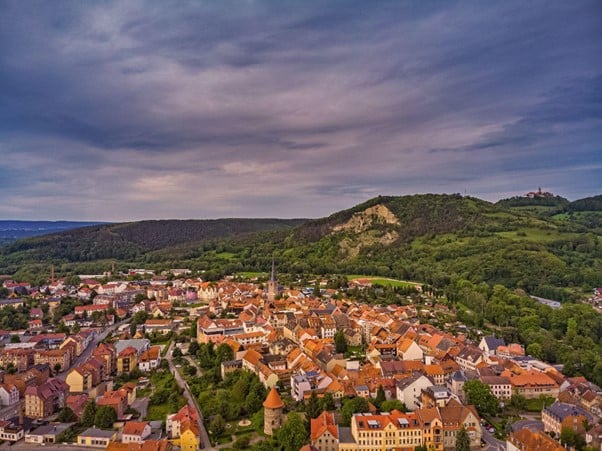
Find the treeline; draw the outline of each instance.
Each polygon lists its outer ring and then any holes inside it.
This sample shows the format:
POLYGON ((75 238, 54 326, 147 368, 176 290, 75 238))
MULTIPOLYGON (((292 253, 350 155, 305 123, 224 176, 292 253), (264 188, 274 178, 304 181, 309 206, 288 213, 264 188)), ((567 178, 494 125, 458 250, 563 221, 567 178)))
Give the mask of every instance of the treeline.
POLYGON ((458 279, 449 285, 445 291, 447 298, 458 310, 458 319, 469 325, 481 328, 485 327, 491 329, 508 342, 519 342, 525 345, 528 354, 552 363, 560 363, 564 365, 564 373, 569 376, 582 375, 598 385, 602 384, 602 316, 593 310, 590 305, 566 303, 558 309, 553 309, 532 299, 520 290, 511 290, 500 285, 492 286, 486 283, 474 284, 468 280, 458 279))

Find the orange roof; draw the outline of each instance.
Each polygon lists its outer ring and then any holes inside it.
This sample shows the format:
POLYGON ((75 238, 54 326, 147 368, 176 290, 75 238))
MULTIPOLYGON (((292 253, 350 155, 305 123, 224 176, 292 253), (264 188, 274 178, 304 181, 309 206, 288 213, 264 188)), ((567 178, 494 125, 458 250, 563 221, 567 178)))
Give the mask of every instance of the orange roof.
POLYGON ((143 421, 128 421, 124 426, 123 431, 122 429, 122 434, 131 435, 135 435, 140 436, 143 432, 146 426, 148 426, 148 423, 143 421))
POLYGON ((284 404, 280 396, 274 386, 272 388, 263 404, 264 408, 274 409, 278 409, 284 407, 284 404))
POLYGON ((334 418, 334 414, 330 412, 324 411, 316 418, 311 420, 311 437, 312 441, 317 440, 324 432, 329 431, 332 436, 338 439, 339 438, 338 429, 335 422, 334 418))

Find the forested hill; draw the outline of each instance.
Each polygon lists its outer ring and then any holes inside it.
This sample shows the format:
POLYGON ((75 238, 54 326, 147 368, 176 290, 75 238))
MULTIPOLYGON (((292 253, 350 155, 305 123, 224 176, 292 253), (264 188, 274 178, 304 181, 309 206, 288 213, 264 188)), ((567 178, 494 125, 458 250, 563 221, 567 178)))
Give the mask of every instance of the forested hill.
POLYGON ((217 219, 215 220, 160 220, 92 226, 16 241, 0 248, 0 273, 11 273, 23 266, 47 263, 58 264, 68 262, 91 262, 106 259, 121 261, 141 261, 146 253, 160 249, 175 249, 188 246, 199 247, 204 241, 219 239, 234 235, 239 236, 260 231, 284 229, 289 229, 304 223, 306 219, 217 219))
POLYGON ((567 207, 597 208, 596 199, 545 207, 558 209, 553 215, 518 207, 510 207, 460 195, 427 195, 377 197, 354 207, 317 220, 271 220, 153 221, 87 228, 50 236, 18 241, 3 249, 0 255, 0 273, 14 273, 18 268, 23 276, 38 264, 38 274, 47 273, 49 262, 60 266, 62 272, 107 270, 107 259, 116 259, 124 265, 142 265, 156 269, 178 266, 205 271, 204 278, 216 278, 232 272, 269 270, 273 254, 280 272, 295 274, 364 274, 415 280, 443 288, 462 278, 477 283, 500 284, 510 288, 522 288, 531 294, 563 301, 602 285, 602 228, 589 225, 582 219, 599 217, 602 211, 591 210, 567 211, 567 207))
POLYGON ((52 221, 34 221, 12 220, 0 220, 0 245, 9 243, 18 239, 48 234, 71 229, 84 227, 93 225, 102 224, 101 222, 52 221))

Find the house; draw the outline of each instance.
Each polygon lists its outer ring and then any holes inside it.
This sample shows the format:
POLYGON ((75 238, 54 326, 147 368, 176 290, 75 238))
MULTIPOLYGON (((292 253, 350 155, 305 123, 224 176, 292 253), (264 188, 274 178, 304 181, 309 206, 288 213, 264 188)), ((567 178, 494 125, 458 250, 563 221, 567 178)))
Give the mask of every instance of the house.
POLYGON ((65 380, 69 387, 69 393, 81 393, 86 391, 92 388, 92 376, 91 372, 84 368, 80 366, 70 370, 65 380))
POLYGON ((148 334, 154 332, 164 335, 166 335, 172 331, 173 327, 173 321, 166 319, 148 319, 144 324, 145 330, 148 334))
POLYGON ((56 440, 59 435, 72 427, 74 423, 57 423, 44 425, 26 433, 24 438, 25 443, 30 443, 44 446, 46 443, 56 443, 56 440))
POLYGON ((559 394, 559 385, 556 381, 546 374, 535 370, 524 371, 519 374, 514 374, 506 371, 501 375, 509 377, 512 386, 513 392, 528 399, 536 399, 543 395, 557 398, 559 394))
POLYGON ((8 349, 4 348, 0 353, 0 363, 5 369, 11 364, 19 372, 24 372, 32 366, 34 365, 34 350, 30 348, 20 348, 8 349))
POLYGON ((421 394, 424 389, 433 385, 433 382, 427 377, 421 374, 415 374, 413 376, 403 379, 397 383, 396 392, 396 399, 404 403, 409 410, 414 410, 420 406, 421 394))
POLYGON ((195 410, 186 404, 178 413, 174 414, 168 415, 166 422, 166 433, 172 440, 175 445, 179 446, 182 451, 196 451, 200 444, 200 432, 198 416, 195 410))
POLYGON ((25 391, 25 415, 32 418, 43 418, 53 414, 65 406, 66 399, 69 391, 69 386, 63 381, 59 379, 51 378, 39 386, 28 386, 25 391))
POLYGON ((424 356, 424 352, 416 342, 408 338, 404 338, 397 346, 397 355, 403 360, 408 360, 423 361, 424 356))
POLYGON ((109 444, 109 442, 114 441, 117 436, 117 431, 112 430, 108 431, 99 429, 92 427, 94 428, 89 428, 77 436, 77 444, 80 446, 92 447, 105 449, 109 444))
POLYGON ((480 446, 482 435, 482 430, 479 417, 474 406, 470 405, 469 406, 463 405, 452 399, 445 407, 439 407, 439 410, 443 424, 443 444, 445 449, 454 449, 456 442, 456 436, 462 427, 466 430, 470 438, 471 447, 476 447, 480 446))
POLYGON ((19 401, 19 391, 14 384, 9 384, 5 383, 0 385, 0 405, 5 406, 9 406, 15 404, 19 401))
POLYGON ((96 401, 97 406, 108 406, 113 408, 116 412, 118 418, 122 418, 124 414, 128 407, 128 396, 126 391, 120 389, 116 391, 108 391, 101 397, 96 401))
POLYGON ((92 356, 97 357, 105 361, 105 370, 103 375, 103 379, 108 379, 113 372, 115 372, 117 368, 117 352, 115 347, 111 344, 100 343, 96 349, 92 352, 92 356))
POLYGON ((480 378, 481 382, 488 386, 493 394, 498 400, 502 401, 509 400, 512 396, 512 385, 510 381, 507 377, 501 376, 481 376, 480 378))
POLYGON ((24 437, 24 431, 23 427, 14 424, 10 421, 0 420, 0 440, 11 442, 16 442, 20 440, 24 437))
POLYGON ((325 411, 316 418, 311 420, 311 434, 310 432, 311 444, 319 451, 329 451, 338 449, 339 435, 339 427, 335 422, 334 413, 325 411))
POLYGON ((136 348, 131 346, 124 349, 118 354, 117 359, 117 374, 128 373, 132 371, 137 367, 138 361, 138 352, 136 348))
POLYGON ((485 360, 488 360, 490 356, 497 356, 497 351, 500 346, 505 346, 505 342, 502 338, 498 338, 494 336, 487 336, 482 338, 477 348, 482 349, 485 360))
POLYGON ((124 426, 122 432, 122 443, 141 443, 147 438, 151 435, 151 428, 148 422, 142 421, 128 421, 124 426))
POLYGON ((455 358, 455 360, 462 369, 466 371, 475 371, 478 364, 484 361, 484 356, 482 350, 476 347, 472 346, 465 346, 458 354, 455 358))
POLYGON ((521 430, 511 433, 506 440, 506 451, 565 451, 564 447, 546 434, 541 431, 532 431, 526 427, 521 430))
POLYGON ((557 401, 542 410, 542 420, 545 432, 553 432, 559 437, 564 425, 576 423, 581 426, 584 421, 588 421, 591 425, 594 421, 593 416, 582 408, 574 405, 557 401))
POLYGON ((160 353, 161 349, 160 346, 152 346, 141 354, 138 364, 139 369, 144 372, 150 372, 155 369, 159 367, 161 362, 161 357, 160 353))

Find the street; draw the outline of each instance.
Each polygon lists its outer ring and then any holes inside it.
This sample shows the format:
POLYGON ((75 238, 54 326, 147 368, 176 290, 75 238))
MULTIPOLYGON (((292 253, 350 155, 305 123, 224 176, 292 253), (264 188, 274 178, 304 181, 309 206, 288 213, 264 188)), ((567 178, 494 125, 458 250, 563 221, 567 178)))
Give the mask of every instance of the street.
POLYGON ((106 328, 104 331, 95 335, 92 341, 88 346, 82 353, 82 354, 75 359, 70 368, 63 371, 58 375, 56 377, 64 381, 69 373, 70 369, 82 365, 90 357, 93 351, 98 345, 99 343, 120 326, 128 322, 130 319, 126 319, 111 326, 106 328))
POLYGON ((482 438, 487 445, 483 449, 487 451, 506 451, 506 443, 497 439, 490 433, 484 428, 482 430, 482 438))
POLYGON ((211 444, 209 437, 203 422, 203 416, 201 411, 195 398, 190 391, 187 383, 182 378, 180 374, 175 367, 172 361, 172 350, 174 343, 172 342, 166 354, 166 359, 168 362, 170 370, 174 376, 179 386, 184 389, 184 395, 188 401, 188 404, 194 408, 197 411, 199 419, 199 427, 201 439, 201 448, 211 450, 217 450, 211 444))

